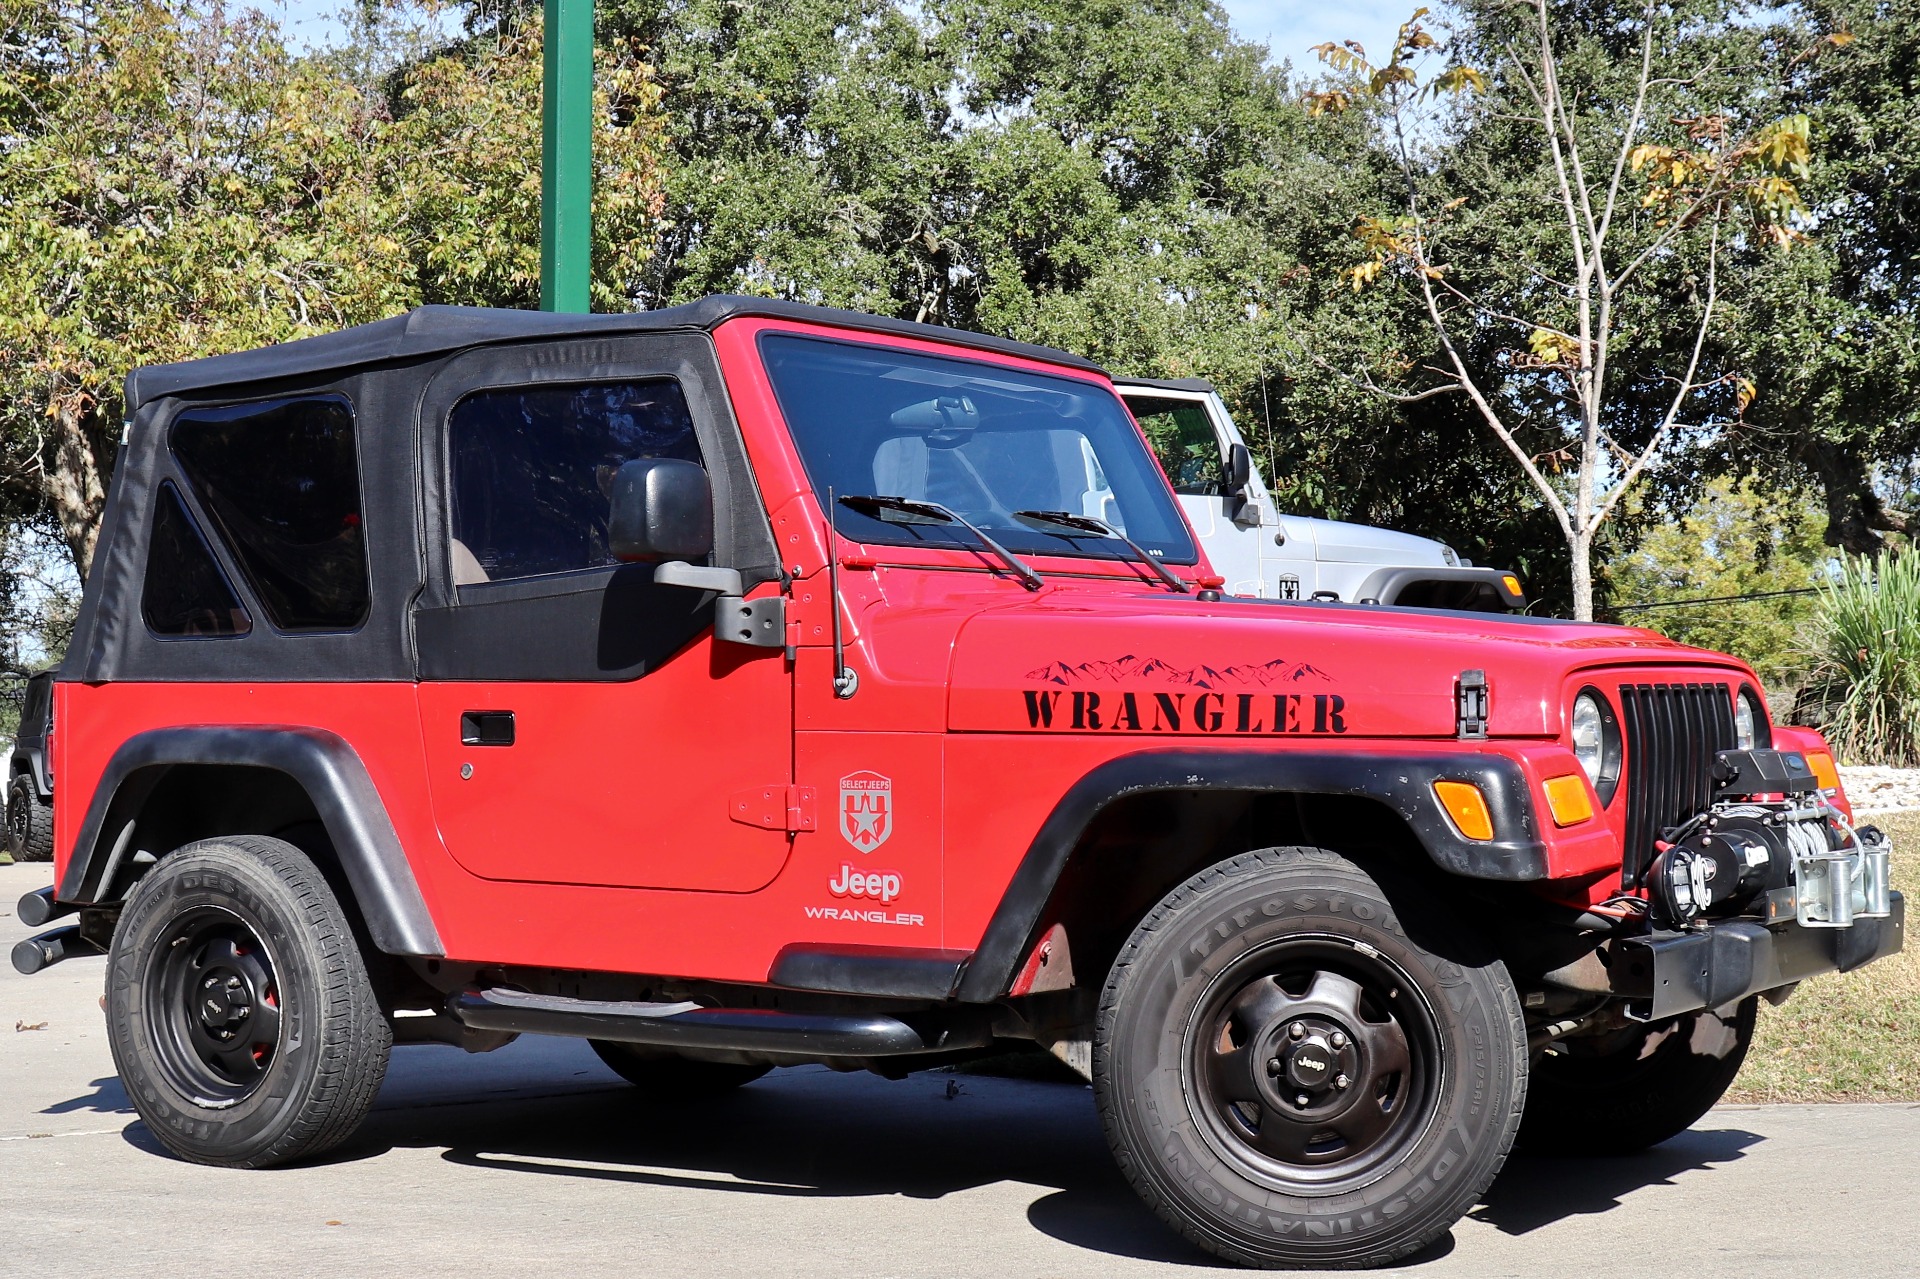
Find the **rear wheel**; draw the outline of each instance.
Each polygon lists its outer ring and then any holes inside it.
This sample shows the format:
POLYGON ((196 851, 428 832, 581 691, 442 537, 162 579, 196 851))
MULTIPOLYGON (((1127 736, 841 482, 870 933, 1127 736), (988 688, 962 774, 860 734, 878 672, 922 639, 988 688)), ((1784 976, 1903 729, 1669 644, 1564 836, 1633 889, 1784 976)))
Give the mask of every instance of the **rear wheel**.
POLYGON ((1123 949, 1103 990, 1094 1046, 1094 1088, 1110 1143, 1123 1171, 1146 1202, 1191 1240, 1226 1260, 1262 1266, 1381 1265, 1413 1253, 1441 1236, 1479 1198, 1502 1164, 1518 1123, 1525 1089, 1526 1044, 1519 1001, 1503 965, 1475 947, 1403 927, 1396 908, 1371 876, 1325 849, 1275 848, 1245 854, 1190 878, 1149 912, 1123 949))
POLYGON ((612 1041, 590 1040, 591 1047, 607 1066, 652 1097, 663 1099, 696 1099, 723 1095, 760 1078, 769 1072, 770 1066, 704 1061, 646 1049, 636 1045, 612 1041))
POLYGON ((1529 1152, 1567 1155, 1630 1154, 1672 1138, 1695 1124, 1731 1086, 1743 1063, 1754 1032, 1758 999, 1752 997, 1738 1004, 1692 1013, 1655 1025, 1631 1027, 1609 1035, 1565 1040, 1532 1068, 1530 1090, 1519 1142, 1529 1152))
POLYGON ((185 1160, 231 1167, 267 1167, 320 1153, 348 1139, 368 1114, 385 1074, 391 1037, 345 912, 318 869, 293 845, 263 836, 229 836, 189 845, 163 858, 136 886, 115 932, 109 958, 106 1004, 110 1044, 122 1082, 142 1119, 161 1142, 185 1160))
POLYGON ((6 808, 6 849, 16 860, 43 862, 52 860, 52 811, 50 806, 41 802, 29 776, 17 773, 9 786, 6 808))

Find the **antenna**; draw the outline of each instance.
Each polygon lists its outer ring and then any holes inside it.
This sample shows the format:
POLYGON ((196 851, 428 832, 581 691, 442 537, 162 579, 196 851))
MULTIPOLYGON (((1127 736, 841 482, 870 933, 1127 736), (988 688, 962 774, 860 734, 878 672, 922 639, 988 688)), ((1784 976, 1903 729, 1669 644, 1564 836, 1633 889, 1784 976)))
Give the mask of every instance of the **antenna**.
POLYGON ((832 610, 832 638, 834 669, 833 684, 836 697, 843 700, 852 698, 857 691, 859 682, 858 673, 846 665, 841 609, 842 604, 838 581, 838 554, 836 514, 837 500, 834 489, 830 486, 826 513, 829 587, 832 610))

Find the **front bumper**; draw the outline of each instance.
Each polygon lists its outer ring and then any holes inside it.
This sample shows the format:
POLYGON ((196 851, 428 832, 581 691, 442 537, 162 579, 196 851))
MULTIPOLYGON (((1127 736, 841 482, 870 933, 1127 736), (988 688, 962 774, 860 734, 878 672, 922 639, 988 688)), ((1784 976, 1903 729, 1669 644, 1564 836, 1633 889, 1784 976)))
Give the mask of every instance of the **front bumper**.
POLYGON ((1629 1014, 1639 1021, 1656 1021, 1705 1008, 1715 1008, 1825 973, 1851 971, 1904 949, 1904 897, 1893 891, 1886 917, 1860 918, 1846 928, 1806 927, 1793 921, 1769 926, 1750 920, 1728 920, 1684 932, 1661 931, 1619 942, 1610 976, 1616 992, 1627 999, 1629 1014))

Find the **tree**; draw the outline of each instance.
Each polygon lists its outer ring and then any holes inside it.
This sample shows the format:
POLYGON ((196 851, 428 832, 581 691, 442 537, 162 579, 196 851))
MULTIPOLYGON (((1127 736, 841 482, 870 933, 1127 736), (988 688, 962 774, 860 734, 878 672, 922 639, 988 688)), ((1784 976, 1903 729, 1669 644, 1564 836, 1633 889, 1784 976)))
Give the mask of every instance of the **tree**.
POLYGON ((1821 545, 1822 512, 1807 496, 1767 490, 1721 477, 1710 482, 1692 508, 1649 529, 1634 550, 1610 563, 1610 599, 1616 621, 1652 627, 1681 642, 1737 655, 1752 664, 1783 713, 1805 668, 1799 646, 1802 631, 1814 614, 1813 592, 1833 574, 1836 559, 1821 545), (1647 609, 1649 603, 1679 606, 1647 609), (1713 602, 1689 606, 1691 599, 1713 602))
MULTIPOLYGON (((398 112, 322 59, 291 57, 266 18, 169 0, 0 0, 0 304, 0 374, 10 391, 0 408, 0 516, 52 518, 82 577, 91 560, 119 433, 120 383, 129 368, 268 344, 392 314, 422 301, 526 301, 531 295, 537 223, 538 120, 537 34, 503 33, 419 65, 398 81, 398 112)), ((659 120, 646 68, 629 49, 610 59, 601 90, 598 285, 602 299, 624 298, 644 258, 659 200, 659 120)))
POLYGON ((1389 281, 1423 313, 1438 345, 1437 357, 1403 369, 1362 369, 1355 381, 1401 404, 1462 395, 1506 450, 1557 523, 1568 549, 1573 614, 1593 617, 1595 541, 1635 484, 1676 437, 1704 437, 1745 410, 1754 387, 1738 370, 1703 363, 1718 322, 1723 259, 1735 251, 1780 253, 1795 243, 1812 148, 1804 115, 1745 121, 1736 88, 1752 85, 1753 67, 1732 82, 1703 55, 1703 41, 1743 42, 1723 15, 1649 3, 1567 19, 1541 0, 1523 6, 1477 9, 1469 41, 1452 55, 1424 26, 1422 9, 1402 28, 1387 61, 1375 66, 1356 47, 1326 45, 1317 51, 1341 78, 1311 96, 1316 110, 1340 112, 1362 103, 1375 112, 1403 182, 1395 210, 1360 213, 1353 232, 1365 255, 1350 271, 1355 290, 1389 281))
POLYGON ((1737 283, 1732 296, 1740 317, 1729 333, 1728 358, 1753 372, 1760 391, 1741 424, 1725 441, 1723 467, 1780 486, 1816 481, 1825 499, 1827 544, 1857 555, 1879 555, 1888 535, 1920 531, 1908 488, 1920 480, 1920 404, 1911 391, 1920 379, 1920 320, 1911 303, 1920 282, 1920 223, 1913 218, 1912 192, 1920 187, 1920 121, 1913 109, 1913 70, 1920 57, 1920 5, 1908 0, 1868 4, 1853 0, 1813 0, 1792 12, 1790 38, 1799 45, 1846 40, 1844 48, 1794 66, 1778 98, 1783 108, 1806 113, 1819 144, 1820 163, 1801 187, 1816 232, 1783 264, 1737 283))

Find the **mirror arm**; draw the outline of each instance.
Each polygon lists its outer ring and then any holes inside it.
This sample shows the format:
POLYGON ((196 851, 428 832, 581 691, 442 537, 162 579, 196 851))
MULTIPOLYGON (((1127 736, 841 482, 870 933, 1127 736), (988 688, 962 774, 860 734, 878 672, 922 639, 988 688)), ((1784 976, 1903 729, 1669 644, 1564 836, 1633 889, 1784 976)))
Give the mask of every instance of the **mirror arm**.
POLYGON ((774 595, 749 601, 743 598, 744 586, 741 574, 735 569, 694 565, 681 561, 670 561, 655 565, 653 577, 655 583, 718 593, 714 608, 715 636, 717 640, 759 647, 786 647, 785 596, 774 595))
POLYGON ((698 566, 682 561, 668 561, 655 565, 653 580, 658 584, 684 587, 738 597, 743 594, 743 581, 739 571, 728 568, 698 566))

